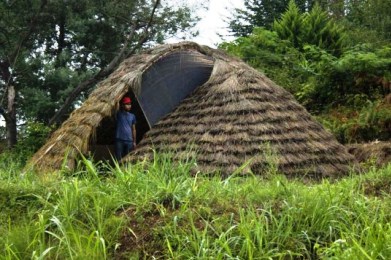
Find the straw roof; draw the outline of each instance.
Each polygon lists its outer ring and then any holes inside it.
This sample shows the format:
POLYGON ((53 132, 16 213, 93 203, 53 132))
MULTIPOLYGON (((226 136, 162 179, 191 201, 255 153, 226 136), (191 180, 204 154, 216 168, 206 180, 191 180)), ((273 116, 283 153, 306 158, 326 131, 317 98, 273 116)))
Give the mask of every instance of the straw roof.
POLYGON ((303 175, 318 177, 341 176, 347 173, 353 158, 340 143, 315 120, 310 115, 303 107, 296 102, 292 95, 265 76, 238 59, 230 57, 218 50, 188 42, 175 44, 163 45, 125 60, 113 74, 103 81, 80 108, 73 112, 69 119, 55 132, 49 140, 33 157, 30 164, 39 169, 55 170, 60 168, 65 154, 68 154, 68 167, 73 168, 78 152, 84 153, 88 151, 89 140, 102 119, 113 114, 118 108, 118 101, 130 90, 136 94, 140 92, 142 76, 151 66, 162 58, 180 50, 195 52, 212 57, 214 61, 212 73, 208 81, 183 100, 180 105, 153 125, 134 152, 123 159, 127 162, 151 156, 152 148, 159 150, 164 149, 175 150, 179 154, 191 144, 197 152, 197 165, 202 172, 211 172, 220 171, 224 174, 229 174, 249 160, 248 169, 260 174, 273 161, 279 170, 290 176, 303 175))

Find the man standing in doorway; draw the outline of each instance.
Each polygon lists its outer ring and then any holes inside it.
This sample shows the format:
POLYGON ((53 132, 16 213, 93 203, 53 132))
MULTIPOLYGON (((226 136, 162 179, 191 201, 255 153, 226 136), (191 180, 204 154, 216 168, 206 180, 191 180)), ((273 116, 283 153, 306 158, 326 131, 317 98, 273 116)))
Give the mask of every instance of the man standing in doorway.
POLYGON ((115 144, 115 156, 118 161, 131 151, 136 148, 136 130, 135 126, 136 122, 136 118, 134 114, 130 113, 131 107, 131 98, 126 96, 121 99, 120 105, 120 109, 117 113, 116 117, 117 121, 116 125, 115 144))

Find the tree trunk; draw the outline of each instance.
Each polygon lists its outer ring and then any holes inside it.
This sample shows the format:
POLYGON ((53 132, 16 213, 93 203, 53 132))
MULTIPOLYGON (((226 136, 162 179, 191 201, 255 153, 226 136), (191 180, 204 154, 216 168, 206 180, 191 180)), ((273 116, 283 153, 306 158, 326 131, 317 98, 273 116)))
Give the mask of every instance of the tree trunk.
POLYGON ((15 99, 15 87, 12 85, 8 85, 7 88, 7 94, 8 106, 5 118, 6 126, 6 132, 7 144, 8 148, 12 148, 16 145, 17 141, 17 122, 16 118, 15 99))
POLYGON ((6 130, 7 146, 8 148, 12 148, 16 145, 17 141, 17 128, 16 119, 12 119, 10 120, 6 120, 6 130))

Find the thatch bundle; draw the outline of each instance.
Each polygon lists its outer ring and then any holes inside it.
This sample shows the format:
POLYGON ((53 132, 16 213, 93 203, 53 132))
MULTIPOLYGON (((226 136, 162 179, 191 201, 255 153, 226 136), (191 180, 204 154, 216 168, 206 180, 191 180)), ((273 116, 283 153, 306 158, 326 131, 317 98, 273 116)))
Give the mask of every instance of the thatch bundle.
POLYGON ((68 167, 74 167, 74 162, 78 152, 88 152, 89 141, 103 118, 112 115, 118 108, 118 101, 129 91, 134 92, 136 99, 142 85, 143 74, 161 59, 181 50, 200 53, 214 59, 213 69, 207 82, 198 87, 173 110, 154 124, 135 150, 123 160, 130 162, 134 160, 150 156, 153 148, 174 150, 180 154, 191 144, 196 150, 199 169, 203 172, 211 172, 220 171, 225 174, 229 174, 250 159, 247 169, 259 174, 274 161, 280 171, 292 176, 304 174, 317 177, 334 176, 341 176, 347 173, 353 158, 340 143, 317 122, 313 120, 307 111, 295 101, 292 95, 266 77, 243 62, 214 49, 188 42, 176 44, 163 45, 142 54, 136 55, 124 61, 116 71, 99 85, 82 107, 72 113, 70 117, 53 135, 47 143, 36 153, 31 162, 40 169, 59 169, 64 157, 68 150, 68 167))
POLYGON ((376 141, 368 143, 360 143, 347 145, 348 152, 354 155, 358 162, 366 162, 371 159, 376 165, 380 167, 385 165, 391 162, 391 141, 376 141))

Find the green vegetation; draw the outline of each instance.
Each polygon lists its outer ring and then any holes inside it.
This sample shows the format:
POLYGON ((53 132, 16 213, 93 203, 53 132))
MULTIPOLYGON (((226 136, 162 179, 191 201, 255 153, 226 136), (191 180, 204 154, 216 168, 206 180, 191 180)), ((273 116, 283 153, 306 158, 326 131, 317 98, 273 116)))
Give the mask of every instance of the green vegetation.
MULTIPOLYGON (((114 70, 120 61, 141 49, 192 27, 197 19, 188 7, 158 6, 159 1, 137 3, 133 1, 29 1, 1 1, 0 42, 0 113, 6 121, 6 128, 0 127, 1 138, 7 136, 8 146, 15 149, 5 150, 1 141, 0 168, 0 259, 137 259, 141 258, 186 259, 391 259, 391 164, 376 169, 372 160, 365 164, 365 174, 352 173, 342 179, 316 182, 305 179, 288 179, 278 172, 271 154, 269 168, 260 176, 235 174, 227 178, 194 174, 195 158, 173 162, 171 154, 155 154, 155 160, 122 167, 93 162, 83 157, 74 172, 43 173, 23 172, 23 165, 52 130, 47 123, 58 122, 91 91, 97 82, 114 70), (16 126, 19 121, 27 122, 24 126, 16 126)), ((240 38, 219 47, 238 56, 288 90, 343 143, 391 139, 391 73, 391 0, 319 1, 306 0, 288 1, 245 0, 246 10, 240 10, 230 23, 231 32, 240 38)))
POLYGON ((191 158, 173 163, 171 154, 156 154, 153 162, 142 162, 122 168, 117 165, 111 167, 82 159, 77 171, 42 176, 29 172, 21 174, 20 169, 13 161, 2 160, 0 175, 0 254, 2 259, 87 259, 124 258, 201 259, 211 258, 215 259, 238 258, 242 259, 269 258, 283 259, 293 258, 372 259, 389 259, 391 255, 391 227, 389 222, 391 215, 391 164, 380 169, 370 167, 366 175, 352 175, 337 181, 310 182, 298 179, 290 180, 271 169, 263 177, 250 175, 246 176, 234 176, 224 179, 217 177, 206 177, 199 173, 191 176, 190 171, 197 162, 191 158))
MULTIPOLYGON (((255 68, 263 72, 274 81, 288 90, 315 116, 319 118, 322 123, 334 133, 340 142, 362 142, 376 140, 389 140, 391 136, 391 116, 390 112, 391 84, 391 43, 383 28, 388 26, 388 15, 384 21, 383 27, 379 25, 367 26, 365 11, 371 14, 381 6, 391 4, 388 0, 382 4, 372 0, 362 1, 367 10, 358 7, 347 5, 343 13, 347 14, 337 20, 336 13, 323 11, 320 5, 314 3, 309 11, 303 12, 298 2, 291 0, 286 6, 286 11, 271 25, 263 27, 252 27, 252 33, 229 42, 222 43, 219 47, 230 53, 241 58, 255 68), (362 12, 363 20, 358 20, 358 12, 362 12), (361 38, 356 37, 357 30, 361 31, 361 38)), ((248 6, 253 13, 262 11, 248 6)), ((331 7, 325 10, 334 10, 331 7)), ((246 13, 239 12, 242 16, 246 13)))

